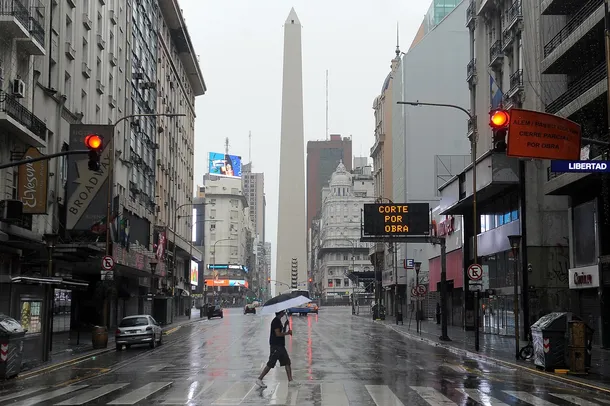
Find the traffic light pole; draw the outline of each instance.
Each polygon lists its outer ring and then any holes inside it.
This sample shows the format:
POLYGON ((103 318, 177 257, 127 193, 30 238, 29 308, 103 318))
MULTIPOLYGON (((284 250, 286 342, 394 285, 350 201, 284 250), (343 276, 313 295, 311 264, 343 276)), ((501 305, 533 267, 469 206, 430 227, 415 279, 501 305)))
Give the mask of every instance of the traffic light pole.
POLYGON ((11 162, 6 164, 0 164, 0 169, 4 169, 40 161, 48 160, 54 158, 66 156, 71 155, 83 154, 88 154, 90 150, 74 150, 70 151, 64 151, 57 153, 47 155, 29 159, 11 162))

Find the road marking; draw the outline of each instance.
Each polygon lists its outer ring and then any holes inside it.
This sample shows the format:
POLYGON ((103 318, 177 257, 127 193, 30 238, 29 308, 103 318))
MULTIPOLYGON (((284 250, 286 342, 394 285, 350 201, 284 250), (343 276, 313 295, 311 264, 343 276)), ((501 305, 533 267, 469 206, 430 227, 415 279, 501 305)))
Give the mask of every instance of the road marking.
POLYGON ((454 371, 455 372, 462 374, 468 372, 462 367, 457 365, 447 364, 442 364, 441 367, 445 367, 454 371))
POLYGON ((153 364, 155 365, 151 365, 147 371, 148 372, 158 372, 166 368, 176 367, 172 364, 153 364))
POLYGON ((47 389, 47 387, 37 387, 35 388, 31 388, 20 391, 15 393, 11 393, 7 395, 0 397, 0 402, 5 402, 3 401, 11 400, 38 392, 39 391, 47 389))
POLYGON ((254 388, 254 384, 250 382, 236 382, 215 401, 211 405, 240 405, 242 402, 249 394, 254 388))
POLYGON ((602 398, 597 398, 594 400, 596 400, 605 404, 610 404, 610 400, 600 399, 602 398))
POLYGON ((121 384, 108 384, 96 389, 90 390, 55 405, 83 405, 89 402, 91 402, 113 392, 121 389, 129 385, 129 383, 125 383, 121 384))
POLYGON ((298 389, 290 388, 288 386, 288 381, 283 381, 278 384, 275 389, 272 395, 269 405, 286 405, 295 406, 297 405, 298 389))
POLYGON ((371 397, 377 406, 405 406, 396 395, 392 391, 387 385, 365 385, 365 386, 371 397))
POLYGON ((483 405, 488 406, 509 406, 509 405, 490 396, 484 392, 480 390, 472 389, 459 389, 460 393, 461 392, 473 400, 483 405))
POLYGON ((178 388, 172 389, 172 393, 167 395, 165 398, 166 400, 161 404, 170 405, 183 405, 188 404, 199 397, 210 389, 214 383, 214 381, 206 381, 202 386, 200 381, 193 381, 186 389, 178 388))
POLYGON ((550 395, 578 405, 581 406, 600 406, 598 405, 600 404, 589 401, 583 399, 575 396, 566 394, 550 393, 550 395))
POLYGON ((57 397, 62 396, 75 391, 88 387, 90 385, 73 385, 64 388, 45 393, 41 395, 30 398, 17 403, 13 403, 12 406, 32 406, 49 400, 57 397))
POLYGON ((173 382, 152 382, 137 389, 129 393, 122 397, 106 404, 111 405, 133 405, 139 402, 148 398, 157 392, 162 390, 172 385, 173 382))
POLYGON ((456 403, 452 401, 435 389, 429 387, 411 386, 410 388, 416 392, 420 397, 430 405, 437 406, 456 406, 456 403))
POLYGON ((533 406, 556 406, 556 404, 550 402, 535 396, 527 392, 519 391, 503 391, 507 394, 525 402, 529 403, 533 406))
POLYGON ((181 326, 177 326, 177 327, 172 328, 163 332, 163 335, 169 335, 175 332, 179 329, 180 329, 181 326))
POLYGON ((349 406, 349 401, 344 388, 343 384, 337 383, 322 383, 320 386, 321 392, 321 396, 322 404, 327 404, 335 406, 349 406))

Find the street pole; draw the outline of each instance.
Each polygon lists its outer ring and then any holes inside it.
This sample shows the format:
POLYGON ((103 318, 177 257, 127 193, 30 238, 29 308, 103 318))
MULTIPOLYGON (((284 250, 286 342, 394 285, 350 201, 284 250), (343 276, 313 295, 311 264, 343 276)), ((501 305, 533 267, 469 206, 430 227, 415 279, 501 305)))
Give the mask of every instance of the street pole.
POLYGON ((446 258, 446 238, 440 238, 441 256, 441 336, 438 338, 443 341, 451 341, 448 336, 447 303, 447 286, 446 273, 447 269, 446 258))
POLYGON ((396 243, 394 242, 392 243, 393 249, 393 260, 394 282, 395 280, 394 289, 394 304, 395 320, 397 326, 398 324, 398 308, 399 310, 398 301, 398 286, 397 263, 397 250, 396 243))
MULTIPOLYGON (((604 13, 605 35, 605 56, 607 67, 607 79, 608 89, 610 89, 610 5, 609 7, 610 0, 604 0, 604 13)), ((607 114, 609 121, 609 127, 610 125, 610 90, 607 93, 607 114)), ((610 135, 610 129, 609 132, 610 135)))
POLYGON ((421 332, 420 329, 419 304, 420 300, 419 291, 418 286, 419 288, 419 274, 421 266, 421 262, 415 262, 414 266, 415 268, 416 278, 415 291, 418 293, 415 297, 416 300, 415 305, 416 330, 418 334, 421 332))
POLYGON ((514 265, 514 308, 515 330, 515 359, 519 360, 520 347, 519 332, 519 276, 518 272, 519 268, 519 252, 522 236, 520 235, 509 235, 508 237, 510 245, 512 250, 514 265))
MULTIPOLYGON (((42 361, 46 363, 49 359, 52 346, 53 323, 52 312, 52 304, 54 300, 54 290, 53 286, 49 284, 44 284, 44 305, 42 309, 43 313, 42 315, 43 325, 42 344, 43 348, 42 355, 42 361)), ((55 245, 57 241, 58 235, 56 234, 45 234, 44 237, 47 247, 48 257, 46 274, 44 275, 49 278, 53 276, 53 257, 55 245)))

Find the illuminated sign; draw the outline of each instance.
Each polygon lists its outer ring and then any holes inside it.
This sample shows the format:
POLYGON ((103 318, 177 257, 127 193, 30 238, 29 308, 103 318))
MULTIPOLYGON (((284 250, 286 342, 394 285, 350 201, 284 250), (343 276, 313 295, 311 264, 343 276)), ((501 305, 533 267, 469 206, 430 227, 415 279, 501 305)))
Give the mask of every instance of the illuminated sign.
POLYGON ((191 262, 190 281, 191 285, 198 286, 199 266, 198 262, 192 261, 191 262))
POLYGON ((234 264, 214 264, 212 265, 208 264, 206 269, 215 270, 240 270, 245 272, 248 273, 248 268, 242 265, 234 264))
POLYGON ((407 203, 397 204, 364 204, 363 234, 373 236, 393 236, 418 235, 428 235, 430 231, 429 220, 429 203, 407 203))
POLYGON ((239 280, 217 279, 206 279, 205 284, 206 282, 206 286, 225 286, 230 287, 239 286, 248 288, 249 284, 248 285, 248 281, 243 280, 239 280))
POLYGON ((562 161, 552 160, 551 163, 551 171, 563 173, 564 172, 598 173, 610 173, 610 161, 581 161, 583 160, 575 161, 562 161))

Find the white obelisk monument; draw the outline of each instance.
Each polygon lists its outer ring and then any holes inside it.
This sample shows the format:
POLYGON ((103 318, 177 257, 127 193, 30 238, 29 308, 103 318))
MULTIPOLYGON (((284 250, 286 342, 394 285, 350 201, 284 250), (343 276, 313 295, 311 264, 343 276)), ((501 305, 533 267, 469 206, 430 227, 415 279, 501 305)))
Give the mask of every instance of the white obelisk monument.
POLYGON ((275 282, 271 284, 277 294, 288 290, 292 286, 293 278, 292 270, 296 260, 298 288, 307 289, 306 205, 305 164, 302 67, 301 34, 301 24, 293 7, 284 25, 284 44, 282 98, 279 188, 276 271, 275 282))

